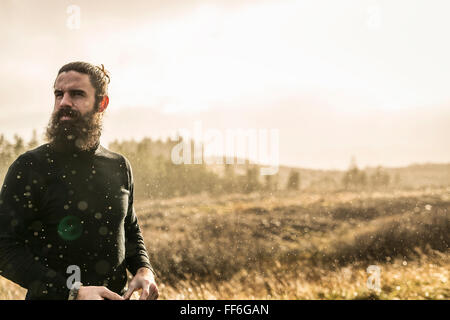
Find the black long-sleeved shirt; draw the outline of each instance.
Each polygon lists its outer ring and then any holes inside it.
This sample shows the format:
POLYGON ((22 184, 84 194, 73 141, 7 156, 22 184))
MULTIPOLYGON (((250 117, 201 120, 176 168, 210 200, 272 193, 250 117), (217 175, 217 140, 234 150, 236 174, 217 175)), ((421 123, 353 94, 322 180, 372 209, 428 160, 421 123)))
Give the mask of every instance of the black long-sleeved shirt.
POLYGON ((28 289, 26 299, 67 299, 69 292, 67 280, 74 273, 67 267, 74 265, 80 268, 80 280, 84 286, 105 286, 119 294, 123 294, 127 281, 126 268, 134 275, 140 267, 152 268, 133 206, 133 178, 130 163, 124 156, 110 151, 100 145, 91 151, 81 151, 66 153, 56 151, 48 143, 23 154, 12 164, 7 173, 0 194, 0 274, 23 287, 28 289))

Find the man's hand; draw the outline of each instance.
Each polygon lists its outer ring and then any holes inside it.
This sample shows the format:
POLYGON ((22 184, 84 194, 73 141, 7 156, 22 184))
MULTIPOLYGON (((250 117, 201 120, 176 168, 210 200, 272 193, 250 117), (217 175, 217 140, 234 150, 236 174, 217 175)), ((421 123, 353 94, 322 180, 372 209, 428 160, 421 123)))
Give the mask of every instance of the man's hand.
POLYGON ((127 300, 131 297, 132 293, 137 290, 142 289, 142 292, 139 300, 156 300, 159 295, 158 289, 155 281, 154 276, 151 270, 145 267, 141 267, 136 273, 136 274, 130 282, 128 288, 127 292, 124 294, 123 298, 127 300))
POLYGON ((123 297, 103 286, 81 286, 79 289, 78 294, 76 300, 124 300, 123 297))

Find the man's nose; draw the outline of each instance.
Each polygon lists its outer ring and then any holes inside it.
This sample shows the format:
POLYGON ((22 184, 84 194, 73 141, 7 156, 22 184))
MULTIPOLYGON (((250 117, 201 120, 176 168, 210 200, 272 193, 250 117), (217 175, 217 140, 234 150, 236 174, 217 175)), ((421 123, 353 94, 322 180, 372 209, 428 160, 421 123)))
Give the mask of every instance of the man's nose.
POLYGON ((59 108, 68 107, 73 107, 73 102, 69 93, 64 93, 62 98, 59 103, 59 108))

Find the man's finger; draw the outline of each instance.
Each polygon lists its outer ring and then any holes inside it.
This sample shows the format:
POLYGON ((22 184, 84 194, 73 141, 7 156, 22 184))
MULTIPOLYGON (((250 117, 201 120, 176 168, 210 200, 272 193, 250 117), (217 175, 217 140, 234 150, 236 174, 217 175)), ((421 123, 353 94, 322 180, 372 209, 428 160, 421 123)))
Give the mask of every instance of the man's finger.
POLYGON ((127 300, 128 299, 129 299, 135 290, 136 289, 132 286, 129 286, 127 291, 126 292, 123 296, 123 298, 127 300))
POLYGON ((149 292, 148 289, 143 289, 140 297, 139 300, 147 300, 148 296, 149 296, 149 292))
POLYGON ((159 293, 157 291, 153 292, 149 297, 148 300, 157 300, 159 296, 159 293))
POLYGON ((158 298, 159 294, 158 289, 155 284, 151 284, 153 285, 150 285, 150 294, 148 299, 155 300, 158 298))
POLYGON ((103 297, 109 300, 123 300, 123 298, 121 296, 114 292, 109 290, 110 289, 105 288, 105 290, 102 294, 102 298, 103 297))

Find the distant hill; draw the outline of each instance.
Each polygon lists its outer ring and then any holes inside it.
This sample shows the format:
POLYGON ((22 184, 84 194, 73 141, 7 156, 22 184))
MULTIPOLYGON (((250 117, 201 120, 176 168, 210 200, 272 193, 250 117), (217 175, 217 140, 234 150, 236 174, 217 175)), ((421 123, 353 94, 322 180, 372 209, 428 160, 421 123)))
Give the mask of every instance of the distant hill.
POLYGON ((397 182, 399 186, 405 187, 409 187, 438 186, 450 186, 450 163, 444 164, 429 164, 413 164, 409 166, 405 167, 395 168, 388 168, 384 169, 393 177, 398 177, 399 180, 397 182))
MULTIPOLYGON (((380 167, 384 172, 389 175, 389 185, 393 187, 406 188, 437 187, 450 186, 450 163, 442 164, 437 164, 428 163, 424 164, 414 164, 404 167, 380 167)), ((328 170, 310 169, 298 167, 280 166, 277 175, 279 187, 283 188, 286 186, 290 172, 295 171, 299 172, 300 176, 300 189, 316 189, 320 190, 327 189, 338 189, 342 187, 342 180, 346 170, 328 170)), ((211 170, 220 175, 223 174, 225 165, 208 165, 211 170)), ((368 177, 376 173, 377 167, 367 167, 362 169, 368 177)), ((245 165, 239 165, 235 164, 235 173, 244 175, 246 169, 245 165)), ((264 180, 264 176, 260 176, 261 182, 264 180)))

